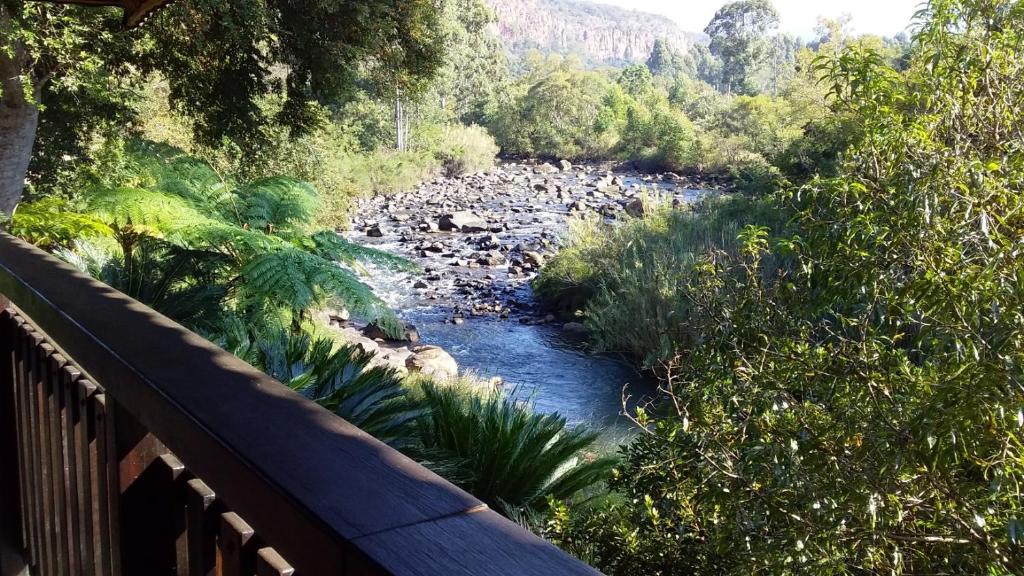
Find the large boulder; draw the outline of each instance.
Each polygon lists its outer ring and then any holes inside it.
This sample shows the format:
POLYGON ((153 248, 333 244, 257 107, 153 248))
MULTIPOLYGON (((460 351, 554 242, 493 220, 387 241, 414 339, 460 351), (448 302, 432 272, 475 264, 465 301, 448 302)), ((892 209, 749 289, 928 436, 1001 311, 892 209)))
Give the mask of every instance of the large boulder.
POLYGON ((573 168, 572 163, 567 160, 563 159, 559 161, 559 166, 562 172, 570 171, 573 168))
POLYGON ((406 359, 406 366, 409 371, 415 372, 441 380, 455 378, 458 374, 458 365, 455 359, 443 349, 437 346, 425 345, 412 348, 412 355, 406 359))
POLYGON ((453 213, 444 215, 440 218, 438 226, 441 230, 452 231, 459 231, 467 233, 477 233, 487 231, 487 223, 481 218, 469 211, 459 211, 453 213))

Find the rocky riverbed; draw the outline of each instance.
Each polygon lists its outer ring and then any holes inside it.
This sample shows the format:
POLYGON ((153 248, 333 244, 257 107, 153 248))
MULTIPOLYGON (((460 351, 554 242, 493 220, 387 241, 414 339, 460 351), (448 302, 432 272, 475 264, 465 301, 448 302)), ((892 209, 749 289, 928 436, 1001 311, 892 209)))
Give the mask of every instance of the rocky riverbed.
MULTIPOLYGON (((564 396, 579 383, 604 380, 599 417, 589 412, 591 406, 578 405, 576 420, 598 420, 619 405, 623 381, 642 379, 631 369, 612 359, 585 355, 582 326, 573 322, 562 324, 539 310, 528 285, 555 250, 571 219, 595 212, 608 221, 644 211, 644 197, 654 195, 679 203, 692 201, 718 184, 692 181, 676 174, 647 175, 600 166, 575 166, 565 163, 507 163, 485 172, 427 181, 408 192, 359 200, 347 239, 408 257, 422 266, 423 274, 396 273, 373 268, 365 280, 415 328, 408 335, 430 344, 419 350, 420 343, 386 342, 371 327, 362 328, 339 323, 347 338, 377 351, 382 360, 398 367, 442 374, 457 360, 476 374, 529 391, 540 408, 570 412, 558 399, 546 404, 547 395, 564 396), (524 348, 532 350, 527 358, 519 354, 524 348), (549 370, 536 370, 537 365, 546 365, 549 370)), ((593 405, 595 398, 578 400, 593 405)))

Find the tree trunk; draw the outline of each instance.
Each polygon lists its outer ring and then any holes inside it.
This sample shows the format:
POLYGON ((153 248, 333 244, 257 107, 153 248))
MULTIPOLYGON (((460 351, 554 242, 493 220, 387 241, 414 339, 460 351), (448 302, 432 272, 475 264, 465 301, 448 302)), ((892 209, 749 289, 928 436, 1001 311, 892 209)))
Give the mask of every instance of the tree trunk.
MULTIPOLYGON (((31 80, 31 74, 26 70, 28 59, 24 45, 16 42, 6 50, 0 50, 0 216, 10 216, 21 198, 28 167, 35 139, 39 113, 38 103, 43 82, 30 82, 31 91, 28 95, 24 81, 27 75, 31 80)), ((8 6, 0 3, 0 34, 10 35, 13 28, 8 6)))
POLYGON ((10 106, 5 93, 0 102, 0 214, 10 217, 21 198, 28 167, 31 157, 38 121, 39 111, 36 105, 24 102, 20 105, 10 106))
POLYGON ((396 147, 397 151, 406 151, 405 131, 404 127, 405 123, 403 106, 400 92, 396 89, 395 106, 396 147))

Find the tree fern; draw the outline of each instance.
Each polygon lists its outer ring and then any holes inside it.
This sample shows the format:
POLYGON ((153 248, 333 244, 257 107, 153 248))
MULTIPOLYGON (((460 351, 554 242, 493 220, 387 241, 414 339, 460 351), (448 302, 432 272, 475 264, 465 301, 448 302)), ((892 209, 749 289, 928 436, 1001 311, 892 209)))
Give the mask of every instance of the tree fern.
POLYGON ((256 256, 241 269, 246 293, 250 298, 264 299, 296 311, 305 310, 332 300, 342 304, 354 314, 378 323, 386 331, 397 336, 402 333, 403 327, 391 309, 373 293, 372 289, 357 278, 354 273, 318 256, 293 247, 287 247, 256 256))
MULTIPOLYGON (((317 208, 316 190, 308 184, 288 177, 267 178, 242 185, 221 178, 207 165, 168 146, 136 141, 128 146, 129 157, 115 175, 82 192, 84 209, 77 211, 43 202, 22 207, 21 232, 53 247, 72 247, 74 237, 100 233, 111 236, 119 246, 111 247, 106 264, 79 262, 99 278, 134 297, 197 329, 202 316, 191 312, 188 308, 207 309, 209 300, 220 294, 220 307, 260 323, 259 315, 278 317, 283 309, 294 319, 303 317, 308 309, 332 300, 397 336, 403 329, 394 314, 356 275, 362 261, 399 269, 414 269, 407 260, 372 249, 352 245, 328 230, 310 235, 305 229, 317 208), (66 224, 45 229, 46 219, 66 224)), ((61 251, 66 258, 75 259, 74 249, 61 251)))
POLYGON ((270 231, 300 228, 307 226, 314 216, 319 204, 316 191, 311 185, 303 181, 287 177, 273 177, 259 180, 242 187, 235 193, 239 200, 237 216, 242 224, 254 229, 270 231))

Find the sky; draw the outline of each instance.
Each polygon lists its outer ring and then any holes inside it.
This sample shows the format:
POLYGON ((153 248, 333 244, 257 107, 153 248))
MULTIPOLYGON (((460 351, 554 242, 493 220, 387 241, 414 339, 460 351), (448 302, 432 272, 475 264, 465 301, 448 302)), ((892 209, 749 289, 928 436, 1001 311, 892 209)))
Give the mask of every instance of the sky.
MULTIPOLYGON (((818 16, 837 17, 846 13, 852 16, 851 27, 855 33, 868 33, 889 36, 895 35, 906 28, 922 0, 772 0, 780 15, 780 31, 787 32, 809 39, 814 37, 814 30, 818 16)), ((593 0, 600 3, 617 5, 627 8, 664 15, 673 19, 686 31, 701 31, 726 0, 593 0)))

